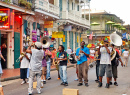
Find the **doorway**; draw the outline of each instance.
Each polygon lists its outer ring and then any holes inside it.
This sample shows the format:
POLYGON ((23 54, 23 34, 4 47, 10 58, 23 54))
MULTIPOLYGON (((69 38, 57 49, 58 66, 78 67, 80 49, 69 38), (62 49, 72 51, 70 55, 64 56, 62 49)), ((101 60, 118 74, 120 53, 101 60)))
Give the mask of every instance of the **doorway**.
POLYGON ((7 43, 7 34, 2 34, 1 32, 1 52, 3 56, 6 61, 5 62, 1 59, 2 70, 3 69, 7 69, 7 46, 8 48, 7 43))

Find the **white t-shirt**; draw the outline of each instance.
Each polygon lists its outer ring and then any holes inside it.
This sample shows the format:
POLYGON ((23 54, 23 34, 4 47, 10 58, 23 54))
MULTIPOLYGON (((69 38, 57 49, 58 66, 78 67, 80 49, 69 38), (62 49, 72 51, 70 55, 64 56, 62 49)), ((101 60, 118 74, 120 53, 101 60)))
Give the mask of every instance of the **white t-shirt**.
POLYGON ((33 71, 41 71, 42 69, 42 60, 44 55, 44 51, 42 50, 32 49, 31 52, 32 50, 32 54, 30 64, 30 69, 33 71))
POLYGON ((128 57, 129 53, 129 51, 124 51, 123 53, 125 57, 128 57))
POLYGON ((94 56, 95 50, 90 50, 90 56, 94 56))
POLYGON ((67 49, 66 51, 69 55, 70 53, 71 55, 72 51, 71 49, 67 49))
MULTIPOLYGON (((22 60, 21 59, 21 63, 20 68, 29 68, 29 63, 30 63, 28 59, 24 56, 22 60)), ((29 60, 31 55, 28 53, 25 54, 28 56, 29 60)), ((22 57, 20 54, 20 59, 22 57)))
MULTIPOLYGON (((108 55, 106 48, 105 47, 101 47, 100 50, 101 56, 100 60, 100 64, 111 64, 111 58, 109 53, 108 55)), ((112 47, 108 47, 108 49, 110 50, 110 54, 112 50, 112 47)))

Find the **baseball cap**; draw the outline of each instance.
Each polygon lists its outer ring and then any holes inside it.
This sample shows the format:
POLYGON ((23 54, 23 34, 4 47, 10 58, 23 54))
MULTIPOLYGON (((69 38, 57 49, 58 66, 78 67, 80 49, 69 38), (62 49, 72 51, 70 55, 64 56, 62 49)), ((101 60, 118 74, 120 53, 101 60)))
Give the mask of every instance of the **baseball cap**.
POLYGON ((36 47, 38 48, 42 48, 42 43, 40 42, 35 42, 36 47))

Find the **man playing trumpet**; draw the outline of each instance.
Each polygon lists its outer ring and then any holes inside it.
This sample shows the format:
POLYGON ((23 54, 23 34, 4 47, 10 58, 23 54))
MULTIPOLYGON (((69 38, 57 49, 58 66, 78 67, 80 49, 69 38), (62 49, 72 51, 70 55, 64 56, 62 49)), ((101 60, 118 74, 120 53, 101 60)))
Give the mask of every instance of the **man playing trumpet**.
POLYGON ((112 77, 112 73, 111 58, 110 56, 112 49, 111 47, 108 47, 109 42, 107 41, 109 40, 104 40, 104 45, 100 46, 99 45, 98 54, 99 56, 101 54, 100 60, 99 75, 99 83, 98 87, 102 87, 102 79, 105 74, 106 71, 107 81, 106 88, 109 88, 109 83, 112 77))

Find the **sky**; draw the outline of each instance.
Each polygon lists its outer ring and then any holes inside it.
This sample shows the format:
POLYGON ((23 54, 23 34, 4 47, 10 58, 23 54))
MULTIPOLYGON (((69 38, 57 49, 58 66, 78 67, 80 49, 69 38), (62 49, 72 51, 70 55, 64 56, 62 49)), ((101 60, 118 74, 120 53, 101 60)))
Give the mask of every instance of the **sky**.
POLYGON ((104 10, 113 14, 115 14, 122 19, 125 23, 126 24, 130 24, 130 0, 91 0, 90 4, 90 8, 93 9, 100 10, 104 10))

